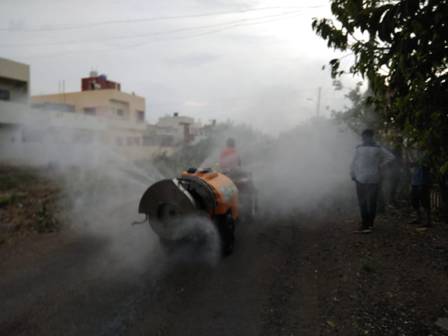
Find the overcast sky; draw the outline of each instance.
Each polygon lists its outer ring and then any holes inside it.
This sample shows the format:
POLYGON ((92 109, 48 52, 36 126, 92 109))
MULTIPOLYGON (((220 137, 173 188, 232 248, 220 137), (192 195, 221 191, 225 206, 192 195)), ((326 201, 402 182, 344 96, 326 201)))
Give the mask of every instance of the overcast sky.
MULTIPOLYGON (((242 121, 268 132, 274 133, 292 127, 315 114, 318 87, 322 87, 321 114, 329 114, 329 110, 341 108, 344 104, 344 92, 334 92, 328 70, 323 71, 322 66, 341 53, 334 53, 311 29, 311 18, 330 16, 328 0, 185 0, 0 0, 0 56, 31 64, 31 94, 42 94, 58 92, 60 80, 65 80, 66 92, 80 90, 80 78, 95 70, 122 84, 122 91, 135 93, 146 97, 148 121, 155 122, 159 116, 174 112, 192 116, 206 123, 211 119, 242 121)), ((355 79, 345 77, 346 88, 354 86, 355 79)))

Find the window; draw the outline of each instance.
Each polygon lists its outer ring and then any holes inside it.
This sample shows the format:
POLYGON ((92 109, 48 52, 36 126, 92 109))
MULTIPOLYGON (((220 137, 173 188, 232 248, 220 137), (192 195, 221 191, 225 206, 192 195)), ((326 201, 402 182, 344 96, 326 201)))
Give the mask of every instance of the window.
POLYGON ((136 111, 137 113, 137 121, 140 122, 144 122, 145 116, 145 112, 143 111, 138 110, 136 111))
POLYGON ((96 115, 96 108, 94 107, 87 107, 83 109, 84 113, 87 115, 96 115))
POLYGON ((0 90, 0 100, 7 101, 8 101, 12 98, 10 96, 10 92, 9 90, 1 89, 0 90))
POLYGON ((45 102, 43 103, 34 103, 32 104, 32 108, 38 109, 42 109, 50 111, 63 112, 75 112, 75 106, 73 105, 61 103, 55 103, 45 102))
POLYGON ((130 111, 129 102, 112 99, 110 101, 110 108, 111 110, 118 119, 129 119, 130 117, 130 111))

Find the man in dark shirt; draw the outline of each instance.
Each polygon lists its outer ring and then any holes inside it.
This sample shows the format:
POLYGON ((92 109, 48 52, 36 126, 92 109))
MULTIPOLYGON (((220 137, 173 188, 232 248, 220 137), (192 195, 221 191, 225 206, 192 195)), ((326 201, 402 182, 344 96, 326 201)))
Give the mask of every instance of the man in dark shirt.
POLYGON ((431 202, 430 198, 431 188, 431 180, 430 169, 422 162, 418 163, 413 165, 414 170, 412 175, 411 186, 411 200, 412 206, 416 212, 417 218, 410 223, 413 224, 421 224, 422 220, 421 207, 425 210, 425 222, 423 223, 423 227, 432 227, 431 216, 431 202))

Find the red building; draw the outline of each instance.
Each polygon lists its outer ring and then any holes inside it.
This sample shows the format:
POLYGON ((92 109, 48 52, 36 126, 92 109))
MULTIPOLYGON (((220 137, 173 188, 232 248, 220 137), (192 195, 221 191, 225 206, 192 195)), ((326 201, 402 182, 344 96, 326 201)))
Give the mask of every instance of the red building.
POLYGON ((108 89, 112 89, 116 90, 121 91, 121 84, 116 82, 111 81, 107 79, 106 75, 96 75, 96 73, 92 72, 91 71, 90 77, 84 78, 82 78, 81 90, 84 91, 101 90, 108 89))

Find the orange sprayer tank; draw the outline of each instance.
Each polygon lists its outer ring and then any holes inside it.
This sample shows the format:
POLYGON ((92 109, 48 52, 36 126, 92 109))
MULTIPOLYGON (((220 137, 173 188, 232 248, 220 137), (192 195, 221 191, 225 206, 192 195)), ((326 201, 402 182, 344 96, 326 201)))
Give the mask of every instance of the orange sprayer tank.
POLYGON ((230 178, 223 174, 209 170, 200 171, 200 170, 193 173, 185 172, 180 176, 185 177, 189 177, 193 176, 197 177, 206 183, 212 189, 217 206, 209 211, 210 216, 220 215, 224 215, 229 212, 235 220, 238 218, 238 192, 237 188, 230 178))
POLYGON ((238 189, 229 177, 220 173, 207 169, 198 170, 192 168, 182 173, 178 178, 162 180, 151 185, 142 196, 139 205, 139 212, 147 216, 154 231, 164 240, 177 240, 175 232, 181 226, 188 222, 188 218, 196 216, 208 216, 215 224, 227 250, 233 248, 233 234, 239 216, 238 205, 238 189))

